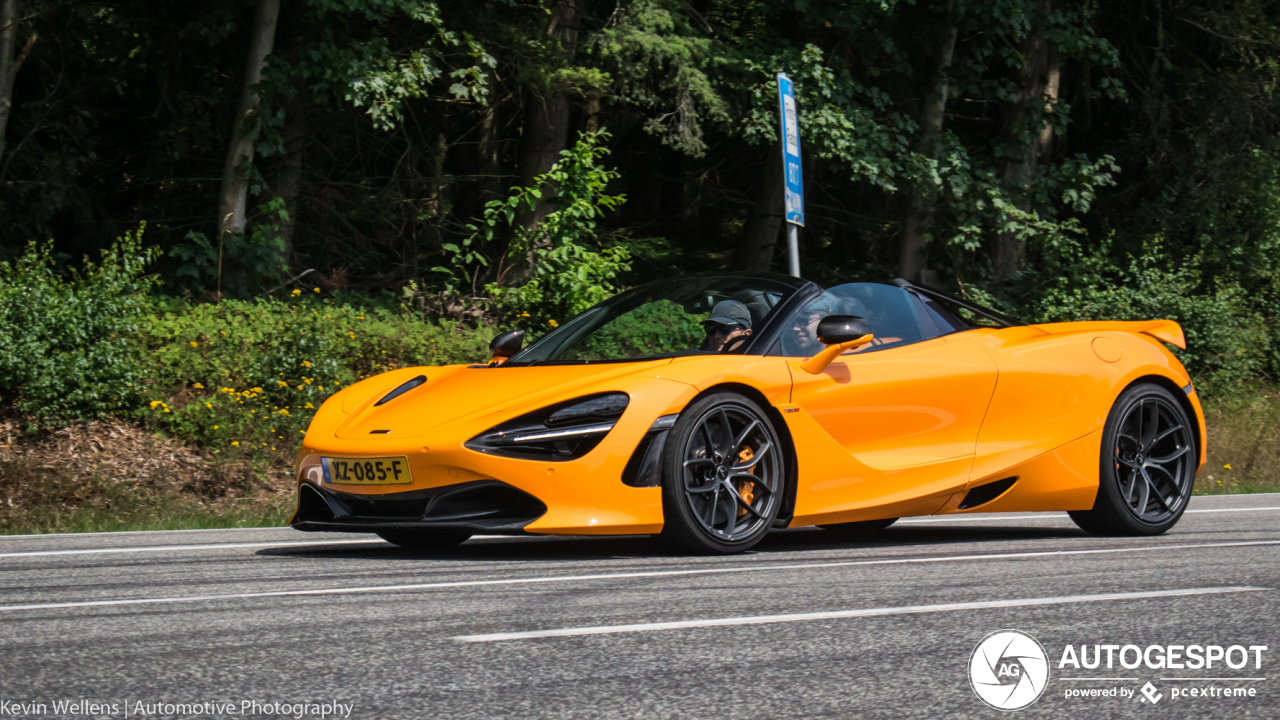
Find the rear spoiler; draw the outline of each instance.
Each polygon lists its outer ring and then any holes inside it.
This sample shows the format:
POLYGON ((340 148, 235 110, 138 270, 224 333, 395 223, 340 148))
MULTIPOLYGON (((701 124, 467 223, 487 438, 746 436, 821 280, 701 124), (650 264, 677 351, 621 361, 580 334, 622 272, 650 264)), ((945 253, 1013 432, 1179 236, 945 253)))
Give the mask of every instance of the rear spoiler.
POLYGON ((1185 350, 1186 342, 1184 332, 1178 323, 1172 320, 1161 320, 1133 321, 1096 321, 1070 322, 1035 325, 1034 327, 1050 334, 1081 332, 1116 331, 1145 334, 1185 350))

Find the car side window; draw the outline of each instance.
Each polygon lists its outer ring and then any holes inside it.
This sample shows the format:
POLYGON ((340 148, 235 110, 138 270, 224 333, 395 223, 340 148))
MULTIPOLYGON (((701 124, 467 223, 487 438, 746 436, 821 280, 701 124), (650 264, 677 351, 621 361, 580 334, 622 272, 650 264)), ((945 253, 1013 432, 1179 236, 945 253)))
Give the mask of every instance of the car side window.
POLYGON ((970 325, 931 298, 923 297, 921 299, 930 317, 943 335, 970 329, 970 325))
POLYGON ((782 356, 809 357, 822 350, 824 346, 817 338, 816 329, 820 320, 830 315, 851 315, 865 318, 872 325, 873 342, 847 352, 871 352, 918 342, 925 339, 925 333, 908 293, 901 288, 874 283, 852 283, 831 288, 801 309, 784 329, 780 347, 782 356))

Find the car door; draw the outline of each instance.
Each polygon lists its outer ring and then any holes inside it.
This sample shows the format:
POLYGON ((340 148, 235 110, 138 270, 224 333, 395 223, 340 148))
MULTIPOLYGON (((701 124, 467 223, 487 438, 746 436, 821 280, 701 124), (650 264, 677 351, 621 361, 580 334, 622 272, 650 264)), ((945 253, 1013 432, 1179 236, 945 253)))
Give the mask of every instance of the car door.
POLYGON ((791 405, 783 412, 797 446, 799 467, 794 524, 844 522, 875 517, 933 513, 953 494, 964 489, 972 469, 979 430, 996 384, 997 368, 989 356, 962 334, 934 338, 933 324, 922 325, 910 296, 900 288, 868 282, 833 287, 800 312, 780 344, 792 373, 791 405), (867 318, 877 339, 871 344, 842 355, 816 375, 802 369, 803 360, 821 345, 815 345, 806 329, 827 314, 858 315, 867 318))

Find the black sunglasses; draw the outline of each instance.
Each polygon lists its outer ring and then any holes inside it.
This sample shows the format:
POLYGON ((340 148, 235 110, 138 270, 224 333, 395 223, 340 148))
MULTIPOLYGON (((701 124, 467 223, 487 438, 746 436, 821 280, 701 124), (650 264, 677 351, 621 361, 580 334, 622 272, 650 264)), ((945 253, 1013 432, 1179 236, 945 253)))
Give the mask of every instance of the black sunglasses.
POLYGON ((726 334, 730 333, 736 330, 740 330, 745 329, 743 325, 739 324, 726 324, 715 321, 704 321, 703 324, 708 333, 715 332, 720 332, 726 334))

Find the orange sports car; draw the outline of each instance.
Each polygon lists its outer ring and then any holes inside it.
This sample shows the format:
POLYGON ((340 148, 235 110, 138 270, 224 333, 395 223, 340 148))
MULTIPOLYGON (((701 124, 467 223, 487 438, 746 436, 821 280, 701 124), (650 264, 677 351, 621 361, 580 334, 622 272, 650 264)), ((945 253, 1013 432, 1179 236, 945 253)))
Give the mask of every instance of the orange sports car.
POLYGON ((871 532, 905 516, 986 512, 1065 511, 1091 534, 1162 534, 1181 518, 1206 451, 1202 410, 1187 371, 1163 343, 1186 347, 1181 327, 1169 320, 1026 325, 967 301, 899 280, 892 284, 852 283, 824 289, 809 281, 777 275, 727 275, 661 280, 626 291, 565 322, 524 349, 521 330, 497 336, 485 364, 404 368, 361 381, 327 399, 312 422, 297 458, 298 506, 290 524, 298 530, 372 532, 399 546, 427 548, 457 544, 476 534, 659 534, 696 553, 733 553, 752 547, 771 529, 816 525, 838 532, 871 532))

